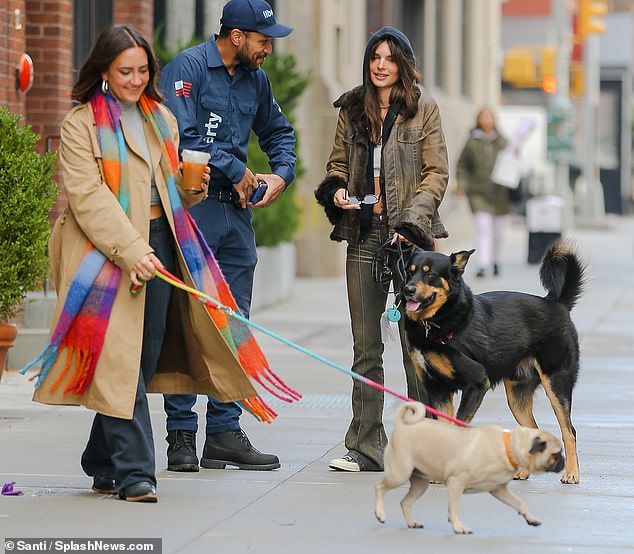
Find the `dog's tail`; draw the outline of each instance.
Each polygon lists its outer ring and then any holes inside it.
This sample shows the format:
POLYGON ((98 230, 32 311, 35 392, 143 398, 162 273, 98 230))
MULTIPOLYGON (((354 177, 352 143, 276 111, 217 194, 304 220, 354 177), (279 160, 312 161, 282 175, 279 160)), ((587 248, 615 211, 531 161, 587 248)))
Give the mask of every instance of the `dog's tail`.
POLYGON ((580 259, 570 242, 557 242, 549 248, 544 256, 540 270, 540 278, 542 285, 548 292, 547 298, 550 298, 565 305, 570 312, 583 292, 585 280, 586 266, 580 259))
POLYGON ((425 419, 426 413, 425 406, 419 402, 405 402, 399 409, 396 416, 397 422, 403 423, 409 425, 417 423, 425 419))

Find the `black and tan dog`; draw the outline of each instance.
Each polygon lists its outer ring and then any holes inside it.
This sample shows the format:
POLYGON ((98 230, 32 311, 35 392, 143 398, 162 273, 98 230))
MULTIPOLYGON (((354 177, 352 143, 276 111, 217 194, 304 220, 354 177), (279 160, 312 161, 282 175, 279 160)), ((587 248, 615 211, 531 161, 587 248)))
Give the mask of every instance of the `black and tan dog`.
MULTIPOLYGON (((406 306, 405 326, 412 360, 428 392, 431 406, 449 414, 453 414, 453 394, 460 389, 461 398, 456 417, 467 422, 471 421, 486 392, 500 382, 504 383, 508 404, 517 422, 522 426, 537 427, 533 414, 533 396, 538 386, 542 385, 551 403, 561 430, 565 449, 566 465, 561 481, 565 483, 579 483, 579 473, 575 431, 571 421, 572 394, 579 370, 579 348, 577 332, 569 314, 582 292, 585 267, 569 244, 558 242, 546 252, 540 270, 540 281, 549 294, 542 297, 519 292, 495 291, 474 295, 462 278, 466 264, 473 250, 453 253, 449 255, 415 249, 408 260, 402 293, 406 306)), ((517 478, 528 478, 528 471, 519 471, 517 478)))

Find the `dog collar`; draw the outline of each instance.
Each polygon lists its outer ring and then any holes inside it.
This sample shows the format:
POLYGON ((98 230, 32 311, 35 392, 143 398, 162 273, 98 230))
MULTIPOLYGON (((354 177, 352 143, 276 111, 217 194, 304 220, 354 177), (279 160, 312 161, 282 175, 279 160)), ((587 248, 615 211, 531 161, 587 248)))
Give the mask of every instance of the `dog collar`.
POLYGON ((443 337, 436 338, 435 341, 436 343, 445 344, 454 338, 454 334, 455 333, 451 332, 449 333, 443 337))
MULTIPOLYGON (((451 332, 443 336, 434 339, 434 342, 441 344, 445 344, 455 337, 454 333, 451 332)), ((436 329, 440 329, 439 325, 431 321, 423 320, 423 326, 425 330, 425 335, 427 338, 430 331, 433 325, 436 329)))
POLYGON ((517 469, 519 467, 517 463, 513 457, 511 453, 510 446, 510 432, 508 429, 504 429, 503 434, 504 444, 506 453, 508 460, 514 469, 517 469))

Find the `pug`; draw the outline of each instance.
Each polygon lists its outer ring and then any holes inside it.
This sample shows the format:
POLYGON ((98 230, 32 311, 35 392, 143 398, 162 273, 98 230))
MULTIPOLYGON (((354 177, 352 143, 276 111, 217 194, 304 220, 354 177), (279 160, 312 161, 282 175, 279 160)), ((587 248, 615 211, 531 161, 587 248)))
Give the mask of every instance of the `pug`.
POLYGON ((456 534, 469 534, 473 532, 460 519, 460 500, 463 493, 488 492, 504 503, 516 509, 525 519, 529 525, 536 526, 542 524, 529 510, 525 503, 508 489, 507 485, 520 467, 533 473, 562 472, 565 463, 560 440, 550 433, 535 428, 519 427, 510 431, 494 425, 461 427, 425 417, 425 406, 417 402, 407 402, 400 407, 396 416, 392 435, 385 452, 385 470, 383 479, 375 487, 375 515, 382 524, 385 520, 384 494, 389 490, 410 482, 410 489, 401 502, 402 510, 409 528, 423 528, 412 516, 412 506, 425 492, 431 481, 447 485, 449 520, 456 534))

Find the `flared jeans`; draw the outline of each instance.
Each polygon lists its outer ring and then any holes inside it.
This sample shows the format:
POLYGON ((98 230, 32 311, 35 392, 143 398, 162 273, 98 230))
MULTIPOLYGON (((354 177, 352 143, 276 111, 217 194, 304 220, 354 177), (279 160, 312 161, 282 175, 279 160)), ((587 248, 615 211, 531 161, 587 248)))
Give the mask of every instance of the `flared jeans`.
MULTIPOLYGON (((146 283, 146 292, 142 351, 139 375, 132 420, 117 418, 97 413, 94 418, 89 439, 81 458, 81 464, 85 473, 90 476, 101 476, 114 479, 117 490, 122 491, 132 484, 143 481, 156 485, 155 468, 155 450, 146 389, 146 385, 151 379, 155 372, 164 337, 172 286, 156 277, 146 283)), ((166 217, 150 220, 150 244, 165 267, 170 271, 175 271, 176 257, 171 231, 166 217)), ((122 275, 122 279, 128 279, 127 275, 122 275)))
MULTIPOLYGON (((381 333, 381 316, 385 311, 389 293, 374 279, 372 269, 373 259, 376 254, 379 267, 383 266, 384 252, 381 246, 389 239, 387 225, 377 216, 373 216, 372 227, 369 235, 362 243, 347 245, 346 280, 353 339, 353 358, 352 371, 380 384, 384 383, 383 355, 384 349, 381 333)), ((383 469, 383 456, 387 441, 383 420, 384 392, 357 380, 353 380, 352 401, 352 420, 345 437, 345 445, 348 450, 361 454, 360 469, 383 469)), ((427 402, 427 395, 416 374, 410 358, 403 324, 404 318, 404 307, 400 306, 401 317, 398 325, 407 386, 407 395, 412 399, 427 402)), ((397 260, 391 255, 390 264, 394 278, 392 290, 399 291, 402 283, 400 274, 396 267, 397 260)), ((404 248, 404 258, 409 255, 404 248)))

